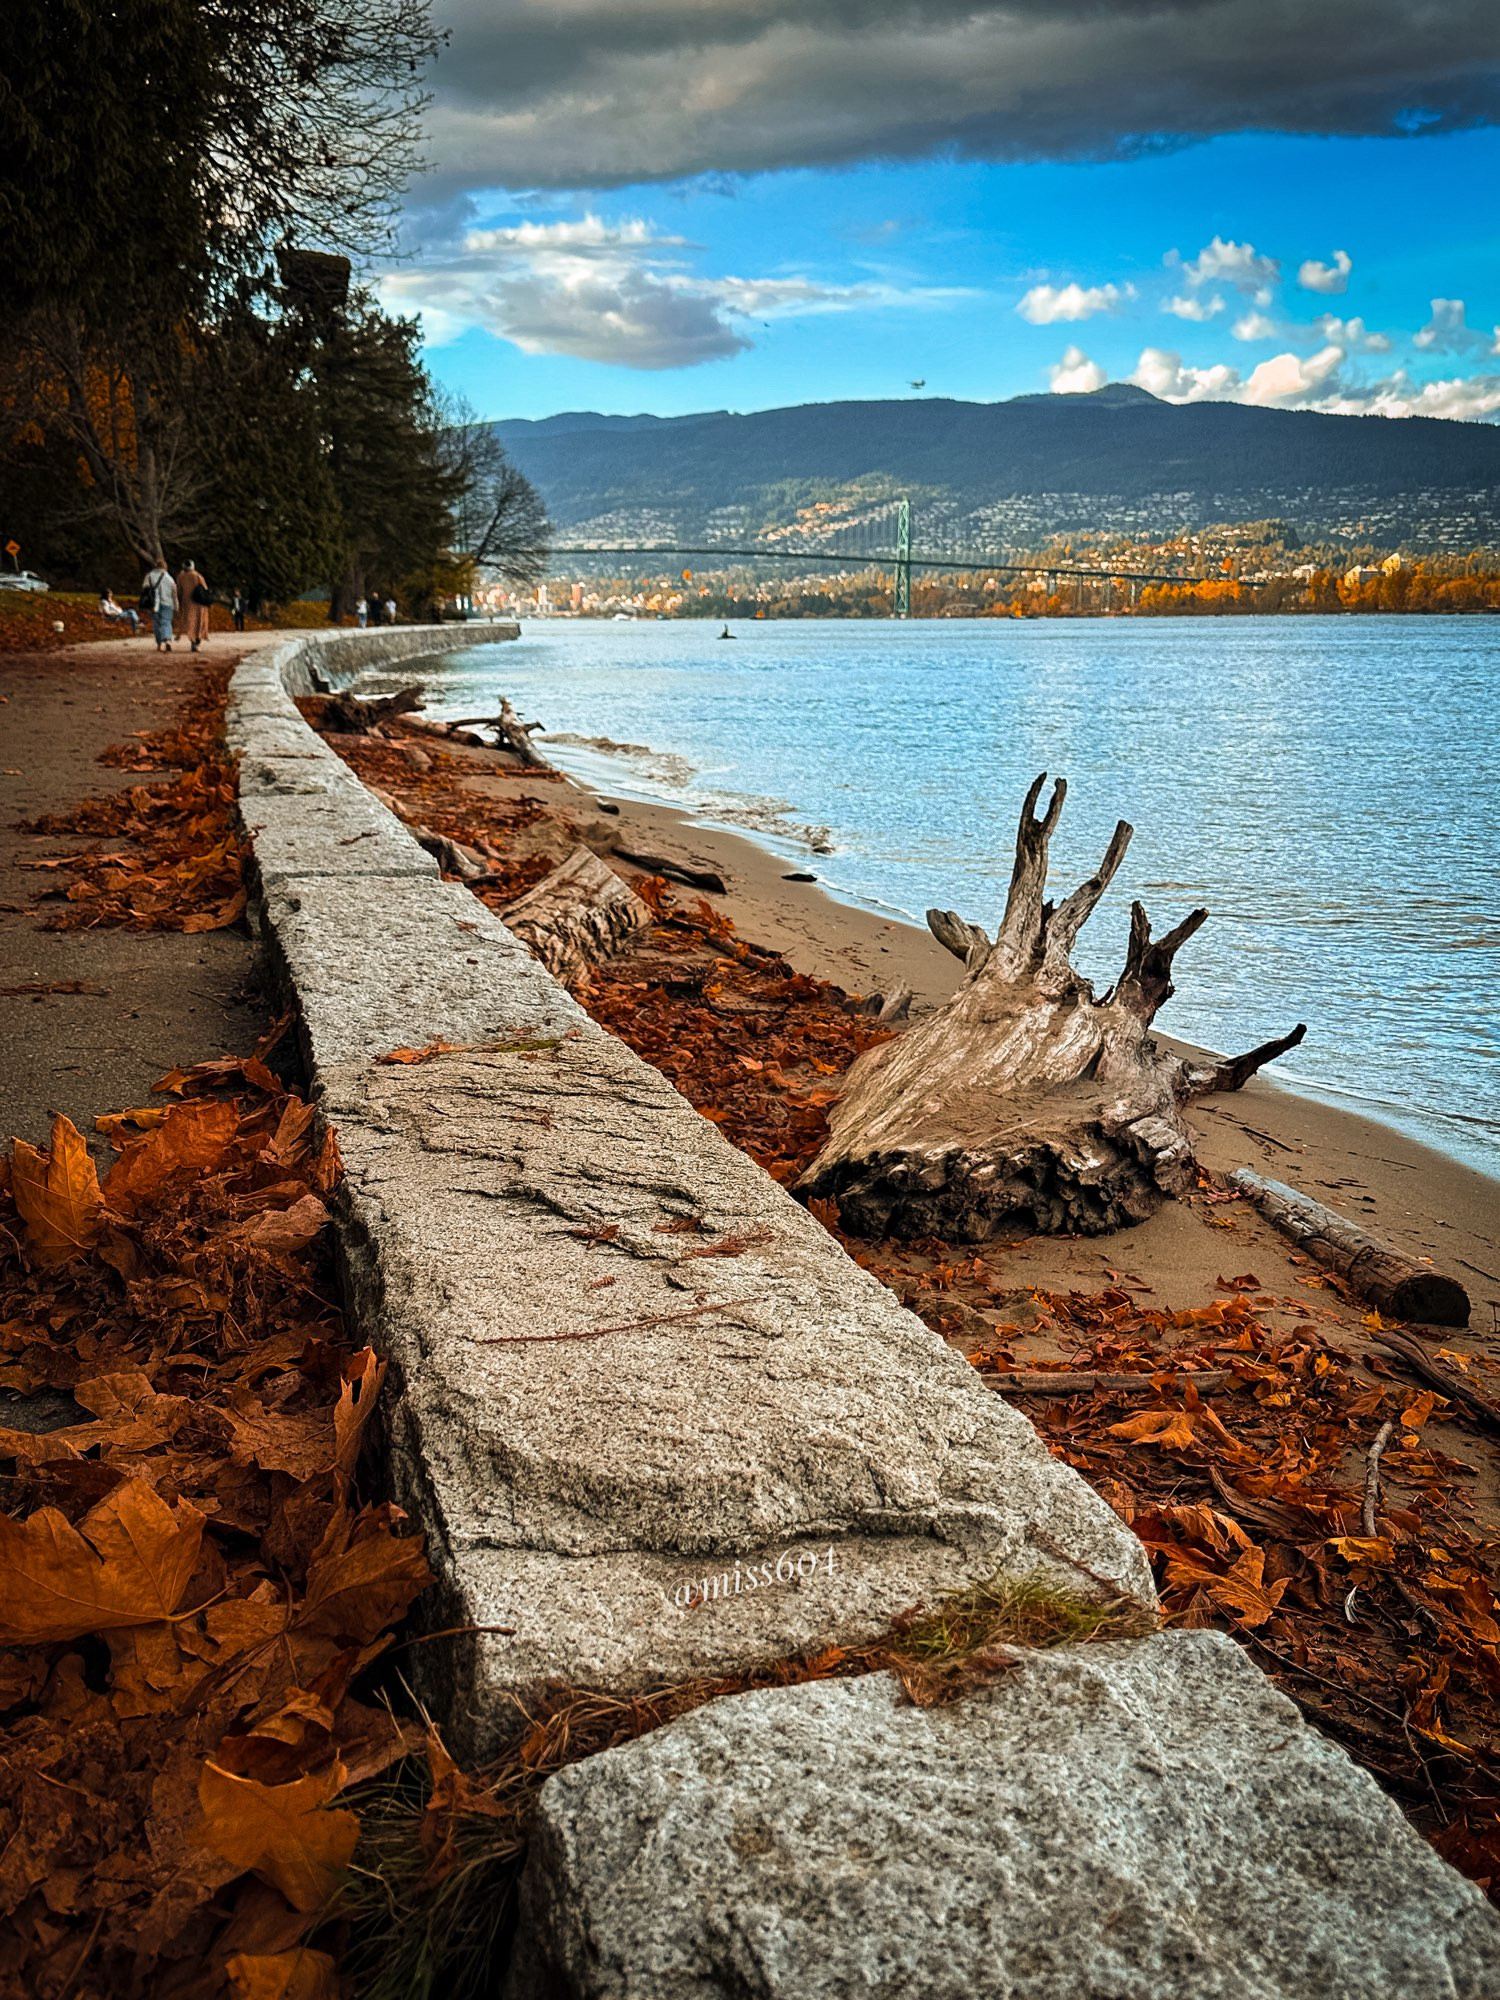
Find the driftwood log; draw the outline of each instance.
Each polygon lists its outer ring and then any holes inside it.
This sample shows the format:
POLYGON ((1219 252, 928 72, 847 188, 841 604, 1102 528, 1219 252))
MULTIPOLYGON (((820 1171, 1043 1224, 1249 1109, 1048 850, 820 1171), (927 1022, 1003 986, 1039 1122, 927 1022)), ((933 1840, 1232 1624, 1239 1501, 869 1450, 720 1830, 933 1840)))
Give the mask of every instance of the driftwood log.
POLYGON ((1337 1272, 1358 1295, 1392 1318, 1446 1326, 1467 1326, 1471 1305, 1463 1285, 1394 1249, 1316 1199, 1246 1168, 1230 1173, 1228 1183, 1245 1196, 1284 1234, 1320 1263, 1337 1272))
POLYGON ((1032 784, 1021 815, 1008 902, 995 938, 950 912, 934 913, 933 932, 965 962, 966 977, 952 1000, 899 1037, 858 1058, 829 1117, 830 1138, 798 1183, 800 1192, 837 1201, 841 1227, 852 1234, 984 1241, 1005 1227, 1092 1235, 1139 1221, 1190 1183, 1196 1164, 1181 1105, 1192 1096, 1240 1085, 1257 1067, 1302 1041, 1303 1026, 1234 1061, 1191 1064, 1157 1047, 1150 1024, 1173 990, 1170 973, 1177 950, 1207 919, 1200 908, 1155 942, 1144 909, 1134 904, 1126 963, 1114 989, 1100 999, 1069 961, 1074 942, 1120 865, 1133 831, 1120 821, 1098 871, 1056 907, 1044 899, 1049 846, 1067 791, 1059 779, 1044 813, 1035 812, 1045 775, 1032 784))
POLYGON ((337 733, 363 733, 397 717, 409 714, 423 708, 423 688, 419 685, 411 685, 385 697, 360 698, 344 691, 328 698, 320 719, 322 726, 337 733))
POLYGON ((660 875, 693 888, 721 895, 728 894, 727 885, 721 872, 705 864, 680 861, 648 850, 626 847, 613 842, 611 851, 620 859, 651 874, 660 875))
POLYGON ((497 715, 453 719, 441 725, 445 734, 454 735, 458 732, 484 727, 495 732, 498 747, 508 751, 527 767, 549 772, 556 770, 535 747, 531 740, 532 733, 544 729, 540 722, 524 722, 508 698, 502 697, 497 715))
POLYGON ((634 932, 654 922, 652 911, 627 883, 586 847, 578 846, 562 864, 533 889, 500 911, 503 922, 526 942, 550 972, 563 980, 577 975, 586 964, 608 958, 622 948, 634 932))

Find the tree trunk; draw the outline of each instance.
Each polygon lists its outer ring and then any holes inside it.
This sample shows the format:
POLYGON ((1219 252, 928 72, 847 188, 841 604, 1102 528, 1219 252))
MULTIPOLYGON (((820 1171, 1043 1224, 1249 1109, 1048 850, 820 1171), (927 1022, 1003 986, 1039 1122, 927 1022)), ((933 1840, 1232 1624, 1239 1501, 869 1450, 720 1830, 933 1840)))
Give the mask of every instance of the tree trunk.
POLYGON ((929 914, 934 934, 965 961, 966 976, 953 1000, 908 1031, 857 1059, 829 1116, 830 1138, 797 1185, 805 1195, 836 1199, 842 1229, 855 1234, 984 1241, 1005 1228, 1096 1234, 1142 1220, 1192 1181, 1196 1160, 1180 1107, 1187 1097, 1240 1084, 1261 1064, 1302 1041, 1303 1027, 1231 1063, 1191 1065, 1157 1047, 1149 1029, 1170 993, 1176 951, 1207 919, 1200 908, 1155 942, 1143 907, 1134 904, 1126 965, 1115 988, 1101 999, 1070 964, 1071 948, 1122 861, 1133 830, 1120 821, 1098 871, 1055 908, 1044 897, 1049 845, 1067 790, 1059 779, 1043 816, 1035 812, 1045 777, 1039 777, 1026 795, 1005 914, 995 939, 948 911, 929 914))
POLYGON ((653 913, 633 889, 587 848, 579 845, 563 863, 532 890, 500 910, 502 921, 528 944, 547 969, 560 979, 575 977, 589 963, 609 957, 622 948, 634 932, 654 922, 653 913))

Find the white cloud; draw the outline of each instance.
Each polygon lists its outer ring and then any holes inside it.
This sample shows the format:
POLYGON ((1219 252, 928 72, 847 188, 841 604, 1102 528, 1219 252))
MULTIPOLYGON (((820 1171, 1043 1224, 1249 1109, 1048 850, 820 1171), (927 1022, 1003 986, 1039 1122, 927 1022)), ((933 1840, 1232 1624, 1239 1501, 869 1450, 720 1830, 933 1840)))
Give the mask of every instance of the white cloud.
POLYGON ((1184 261, 1176 250, 1169 252, 1166 261, 1169 267, 1181 267, 1186 282, 1194 288, 1210 282, 1225 282, 1246 293, 1255 293, 1257 304, 1270 304, 1269 287, 1279 281, 1280 269, 1276 260, 1257 253, 1252 244, 1223 239, 1216 235, 1192 261, 1184 261))
POLYGON ((1368 329, 1363 319, 1357 316, 1343 319, 1331 314, 1323 314, 1312 324, 1325 342, 1336 343, 1351 352, 1383 353, 1391 351, 1392 343, 1388 336, 1368 329))
MULTIPOLYGON (((1329 414, 1481 420, 1500 412, 1500 372, 1422 383, 1414 382, 1404 369, 1368 385, 1345 378, 1348 350, 1343 342, 1332 340, 1310 358, 1286 352, 1262 362, 1245 378, 1227 363, 1205 368, 1185 367, 1176 353, 1158 348, 1145 348, 1129 380, 1170 402, 1227 401, 1263 407, 1306 409, 1329 414)), ((1354 328, 1359 321, 1341 323, 1354 328)))
POLYGON ((1123 303, 1136 297, 1135 287, 1128 284, 1121 288, 1112 283, 1085 288, 1073 281, 1060 288, 1047 284, 1036 285, 1026 292, 1015 310, 1033 325, 1080 321, 1102 312, 1114 312, 1123 303))
POLYGON ((392 310, 420 313, 427 340, 439 345, 476 326, 531 354, 556 353, 644 370, 678 368, 725 358, 751 347, 747 322, 918 303, 929 305, 965 294, 955 288, 901 288, 883 283, 830 284, 802 275, 760 277, 702 276, 690 266, 695 245, 637 218, 610 223, 591 213, 575 219, 470 229, 458 248, 385 275, 378 288, 392 310))
POLYGON ((1164 302, 1163 310, 1185 321, 1203 323, 1225 310, 1225 301, 1221 295, 1212 294, 1207 299, 1192 295, 1171 297, 1164 302))
POLYGON ((1234 322, 1230 330, 1234 339, 1246 342, 1274 339, 1280 330, 1277 324, 1262 312, 1251 310, 1234 322))
POLYGON ((1202 369, 1183 365, 1179 353, 1148 346, 1140 355, 1136 369, 1128 379, 1162 399, 1175 402, 1191 402, 1213 400, 1233 400, 1240 383, 1239 372, 1225 363, 1202 369))
POLYGON ((1049 382, 1052 393, 1063 394, 1091 393, 1105 386, 1108 380, 1107 372, 1090 358, 1077 345, 1069 345, 1060 362, 1049 371, 1049 382))
POLYGON ((1314 259, 1305 260, 1299 267, 1297 282, 1302 289, 1324 294, 1340 294, 1346 291, 1348 278, 1352 269, 1352 260, 1344 249, 1334 251, 1333 261, 1330 265, 1314 259))
POLYGON ((1388 380, 1375 386, 1362 408, 1365 413, 1395 416, 1422 416, 1473 421, 1483 419, 1500 410, 1500 373, 1415 384, 1400 370, 1388 380))
POLYGON ((1255 405, 1300 406, 1313 401, 1326 384, 1335 381, 1339 369, 1346 357, 1343 347, 1331 343, 1312 356, 1304 358, 1287 352, 1262 362, 1253 370, 1236 400, 1255 405))
POLYGON ((1431 317, 1428 323, 1414 335, 1413 345, 1420 350, 1437 353, 1459 353, 1481 351, 1491 354, 1500 354, 1500 326, 1495 327, 1491 333, 1467 324, 1465 302, 1461 299, 1434 298, 1431 302, 1431 317))

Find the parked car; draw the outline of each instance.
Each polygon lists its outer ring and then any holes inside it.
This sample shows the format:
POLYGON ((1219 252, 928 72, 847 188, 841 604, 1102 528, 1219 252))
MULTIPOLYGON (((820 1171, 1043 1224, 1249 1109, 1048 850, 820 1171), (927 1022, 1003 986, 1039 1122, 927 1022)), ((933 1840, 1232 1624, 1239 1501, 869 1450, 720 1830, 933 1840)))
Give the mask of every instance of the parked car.
POLYGON ((0 587, 33 592, 46 592, 49 588, 48 584, 31 572, 25 570, 16 572, 0 571, 0 587))

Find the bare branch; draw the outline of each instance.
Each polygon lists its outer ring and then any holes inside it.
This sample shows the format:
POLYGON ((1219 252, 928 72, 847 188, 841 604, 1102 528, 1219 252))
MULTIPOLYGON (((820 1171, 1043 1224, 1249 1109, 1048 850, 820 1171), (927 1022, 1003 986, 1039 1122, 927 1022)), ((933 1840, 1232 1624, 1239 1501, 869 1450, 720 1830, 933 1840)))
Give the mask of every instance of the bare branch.
POLYGON ((1034 810, 1047 776, 1044 772, 1035 779, 1026 796, 1017 829, 1015 861, 1005 911, 988 968, 1008 977, 1033 960, 1040 950, 1045 920, 1044 894, 1050 841, 1067 794, 1067 780, 1058 777, 1045 813, 1038 819, 1034 810))
POLYGON ((1184 1074, 1184 1094, 1193 1097, 1220 1092, 1237 1091, 1260 1068, 1302 1043, 1306 1034, 1306 1024, 1300 1023, 1285 1036, 1271 1040, 1240 1056, 1207 1065, 1190 1068, 1184 1074))

